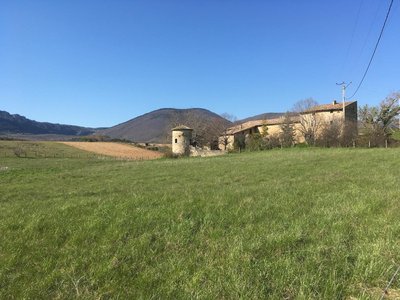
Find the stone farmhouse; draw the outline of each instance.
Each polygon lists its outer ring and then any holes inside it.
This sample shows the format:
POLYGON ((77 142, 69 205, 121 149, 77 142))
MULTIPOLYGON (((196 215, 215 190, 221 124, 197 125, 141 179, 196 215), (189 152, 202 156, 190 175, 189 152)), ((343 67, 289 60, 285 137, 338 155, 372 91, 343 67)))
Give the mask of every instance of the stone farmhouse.
MULTIPOLYGON (((304 132, 307 127, 315 126, 316 130, 316 137, 319 134, 324 126, 329 126, 337 122, 340 122, 341 126, 349 124, 356 124, 357 120, 357 101, 340 103, 334 101, 330 104, 319 105, 298 113, 288 114, 290 125, 291 123, 294 130, 294 137, 295 143, 304 143, 305 139, 304 132)), ((233 149, 236 140, 245 138, 250 135, 257 133, 262 134, 266 127, 268 135, 279 135, 282 131, 281 126, 289 121, 283 117, 278 118, 262 120, 254 120, 239 124, 229 128, 219 137, 219 148, 222 150, 228 150, 233 149)), ((357 130, 357 126, 352 126, 353 130, 357 130)))

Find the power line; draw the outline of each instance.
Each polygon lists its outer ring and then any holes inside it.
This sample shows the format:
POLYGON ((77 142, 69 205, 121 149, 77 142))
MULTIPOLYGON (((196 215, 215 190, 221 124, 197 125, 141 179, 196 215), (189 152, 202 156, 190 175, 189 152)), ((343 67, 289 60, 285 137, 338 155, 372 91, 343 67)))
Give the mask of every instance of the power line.
POLYGON ((378 1, 378 5, 376 6, 375 13, 373 16, 373 18, 369 18, 373 21, 371 22, 370 23, 369 28, 367 34, 364 39, 359 55, 357 55, 356 59, 351 61, 351 68, 350 68, 347 70, 352 69, 359 65, 359 61, 363 54, 368 41, 372 31, 376 23, 377 19, 377 17, 381 9, 381 7, 384 2, 382 1, 378 1))
POLYGON ((346 53, 345 60, 343 61, 342 68, 342 76, 343 74, 343 70, 347 62, 349 57, 350 49, 352 48, 354 36, 356 31, 359 20, 360 13, 364 0, 361 0, 358 8, 356 20, 353 28, 351 37, 349 46, 348 47, 346 53))
POLYGON ((349 99, 351 99, 355 96, 362 84, 367 74, 379 44, 384 30, 390 13, 394 0, 391 0, 390 5, 387 12, 381 31, 373 52, 367 67, 359 84, 357 87, 356 91, 354 93, 349 99))

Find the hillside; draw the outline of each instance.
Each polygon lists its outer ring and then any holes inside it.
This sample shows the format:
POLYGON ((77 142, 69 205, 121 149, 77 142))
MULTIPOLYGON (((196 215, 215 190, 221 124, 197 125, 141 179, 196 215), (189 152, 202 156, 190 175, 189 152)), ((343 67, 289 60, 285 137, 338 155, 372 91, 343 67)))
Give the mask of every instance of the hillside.
POLYGON ((57 124, 45 122, 38 122, 17 114, 11 114, 5 111, 0 111, 0 134, 46 134, 68 135, 79 136, 88 135, 94 133, 95 129, 83 127, 71 125, 57 124))
POLYGON ((112 138, 128 139, 137 142, 169 143, 171 138, 171 129, 176 126, 182 124, 191 127, 200 139, 207 141, 218 135, 227 127, 232 126, 231 122, 208 110, 199 108, 183 109, 165 108, 153 111, 107 129, 98 131, 98 134, 106 135, 112 138))
POLYGON ((254 116, 248 117, 244 119, 236 121, 235 123, 243 123, 248 121, 257 120, 274 119, 284 115, 286 113, 263 113, 254 116))

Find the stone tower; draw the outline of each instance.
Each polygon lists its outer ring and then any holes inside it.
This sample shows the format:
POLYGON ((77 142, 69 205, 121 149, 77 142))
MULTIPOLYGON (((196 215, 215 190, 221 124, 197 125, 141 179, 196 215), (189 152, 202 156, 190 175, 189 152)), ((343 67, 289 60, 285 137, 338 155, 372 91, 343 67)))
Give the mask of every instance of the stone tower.
POLYGON ((172 150, 173 154, 180 155, 189 155, 190 151, 189 145, 190 146, 192 142, 192 131, 194 130, 186 126, 181 125, 176 127, 172 129, 172 150))

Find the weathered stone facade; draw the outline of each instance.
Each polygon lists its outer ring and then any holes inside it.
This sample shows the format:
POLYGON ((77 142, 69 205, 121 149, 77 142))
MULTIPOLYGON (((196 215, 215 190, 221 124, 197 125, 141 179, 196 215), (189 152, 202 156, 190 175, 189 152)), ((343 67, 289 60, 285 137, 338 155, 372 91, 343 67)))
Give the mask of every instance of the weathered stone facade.
POLYGON ((186 126, 179 126, 172 129, 172 150, 173 154, 180 155, 189 155, 190 153, 190 146, 192 142, 192 131, 194 130, 186 126))
MULTIPOLYGON (((324 127, 334 123, 335 122, 339 122, 343 125, 352 124, 355 131, 357 130, 357 101, 352 102, 338 103, 335 100, 332 104, 319 105, 307 110, 290 116, 290 122, 293 126, 295 143, 304 143, 305 139, 303 133, 302 133, 307 126, 312 126, 312 124, 319 123, 316 130, 316 135, 318 136, 324 127)), ((225 150, 230 150, 234 148, 235 141, 246 137, 255 133, 263 134, 263 128, 266 127, 270 136, 278 136, 282 131, 281 127, 285 120, 282 116, 281 118, 273 119, 249 121, 229 128, 219 137, 219 148, 225 150)))

